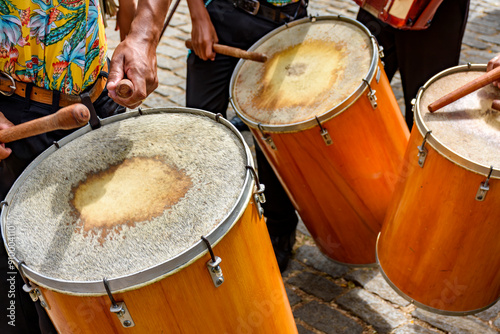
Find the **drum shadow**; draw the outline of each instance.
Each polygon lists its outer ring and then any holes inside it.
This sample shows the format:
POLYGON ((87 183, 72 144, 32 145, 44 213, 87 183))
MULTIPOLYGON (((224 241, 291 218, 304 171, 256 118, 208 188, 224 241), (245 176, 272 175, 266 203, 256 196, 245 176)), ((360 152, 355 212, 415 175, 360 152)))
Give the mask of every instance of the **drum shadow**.
MULTIPOLYGON (((84 182, 92 175, 101 172, 98 167, 91 167, 103 165, 103 158, 106 165, 107 163, 106 158, 112 156, 114 160, 123 161, 128 155, 134 145, 133 141, 128 140, 117 134, 119 127, 109 127, 103 126, 100 131, 107 130, 106 135, 106 139, 110 138, 109 142, 93 143, 90 145, 79 144, 79 148, 84 147, 80 152, 76 153, 74 157, 68 157, 73 160, 74 166, 73 170, 79 173, 72 173, 68 171, 65 179, 60 182, 55 183, 56 189, 54 192, 55 196, 51 198, 50 208, 52 217, 60 217, 58 222, 54 224, 56 226, 51 239, 45 241, 50 242, 44 260, 43 267, 51 268, 51 272, 56 272, 60 267, 61 263, 64 259, 71 241, 79 233, 84 233, 83 224, 80 220, 80 213, 74 207, 72 203, 74 196, 74 189, 84 182), (87 174, 84 179, 79 179, 83 173, 87 174)), ((100 189, 93 187, 95 199, 101 197, 106 193, 104 185, 100 189)), ((84 141, 85 135, 72 140, 75 141, 84 141)), ((95 236, 95 233, 90 233, 89 236, 95 236)), ((110 168, 109 164, 105 169, 110 168)), ((86 237, 85 233, 82 237, 86 237)))

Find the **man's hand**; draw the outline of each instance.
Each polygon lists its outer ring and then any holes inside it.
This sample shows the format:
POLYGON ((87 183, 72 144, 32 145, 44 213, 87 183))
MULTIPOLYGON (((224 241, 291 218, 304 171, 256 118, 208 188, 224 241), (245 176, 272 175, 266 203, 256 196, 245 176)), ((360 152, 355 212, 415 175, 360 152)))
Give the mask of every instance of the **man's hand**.
POLYGON ((219 41, 214 27, 211 21, 208 13, 201 0, 188 0, 188 6, 190 11, 192 22, 192 28, 191 37, 194 53, 203 60, 214 60, 216 54, 213 50, 213 45, 219 41))
MULTIPOLYGON (((487 71, 490 71, 495 68, 500 66, 500 54, 490 60, 487 65, 487 71)), ((493 81, 492 84, 497 87, 500 88, 500 80, 495 80, 497 81, 493 81)))
MULTIPOLYGON (((14 126, 13 122, 12 124, 0 111, 0 130, 8 128, 14 126)), ((1 143, 0 144, 0 161, 7 158, 11 153, 11 149, 5 147, 5 144, 1 143)))
POLYGON ((114 51, 108 76, 108 95, 117 103, 130 108, 137 108, 147 96, 157 88, 158 84, 157 71, 156 50, 165 20, 166 14, 170 5, 170 0, 139 0, 136 13, 128 34, 124 40, 120 43, 114 51), (122 98, 117 95, 116 90, 118 83, 122 78, 127 78, 133 82, 133 92, 131 96, 126 98, 122 98))

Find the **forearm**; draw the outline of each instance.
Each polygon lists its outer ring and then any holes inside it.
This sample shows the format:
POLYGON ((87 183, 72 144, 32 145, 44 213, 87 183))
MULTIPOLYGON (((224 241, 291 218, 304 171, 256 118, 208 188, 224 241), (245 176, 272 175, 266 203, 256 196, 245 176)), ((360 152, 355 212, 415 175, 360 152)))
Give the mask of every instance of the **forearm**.
POLYGON ((198 24, 207 20, 207 17, 209 21, 210 20, 206 9, 203 0, 187 0, 188 7, 190 12, 191 20, 193 24, 198 24))
POLYGON ((135 17, 131 24, 129 33, 126 37, 116 48, 112 57, 107 86, 108 90, 108 95, 116 102, 129 108, 135 108, 140 105, 145 98, 158 86, 156 52, 168 8, 170 4, 170 0, 139 0, 135 17), (127 78, 132 81, 133 91, 131 96, 127 97, 122 97, 118 96, 116 89, 119 82, 122 78, 127 78))
POLYGON ((191 39, 192 39, 193 50, 197 56, 204 60, 215 60, 215 53, 213 50, 213 44, 218 42, 218 37, 207 10, 202 0, 187 0, 192 23, 191 39))
POLYGON ((147 43, 156 46, 158 44, 168 10, 172 0, 138 0, 137 8, 135 16, 131 24, 130 29, 129 36, 133 37, 138 40, 142 40, 147 43))
POLYGON ((130 31, 130 27, 135 15, 137 8, 136 0, 119 0, 119 8, 117 14, 117 28, 119 28, 121 41, 123 41, 130 31))

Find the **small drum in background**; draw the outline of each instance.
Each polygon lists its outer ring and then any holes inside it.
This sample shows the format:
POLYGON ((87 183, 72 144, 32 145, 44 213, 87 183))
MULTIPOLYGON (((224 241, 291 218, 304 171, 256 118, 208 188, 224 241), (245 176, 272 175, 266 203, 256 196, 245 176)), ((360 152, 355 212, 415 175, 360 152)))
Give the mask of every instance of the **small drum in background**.
POLYGON ((409 133, 379 58, 379 51, 375 39, 363 25, 349 18, 324 16, 301 19, 271 31, 248 50, 264 53, 269 57, 265 64, 241 60, 233 73, 231 81, 231 102, 237 114, 249 127, 321 251, 333 260, 350 265, 372 265, 376 263, 375 245, 406 149, 409 133))
POLYGON ((203 333, 298 333, 258 201, 262 187, 256 187, 252 156, 241 135, 225 120, 205 111, 183 108, 171 108, 128 113, 103 120, 103 126, 96 130, 86 127, 65 138, 38 157, 18 179, 6 198, 1 215, 4 241, 10 255, 30 282, 31 295, 41 300, 59 333, 203 333))
POLYGON ((500 90, 489 85, 433 113, 428 112, 428 105, 486 72, 486 65, 455 66, 440 73, 428 81, 418 94, 415 107, 415 124, 412 130, 400 181, 397 185, 377 245, 377 254, 381 270, 388 281, 400 294, 418 306, 433 312, 449 315, 460 315, 476 313, 493 304, 500 296, 500 112, 491 109, 492 100, 500 98, 500 90))
POLYGON ((429 0, 425 1, 419 0, 353 0, 364 9, 382 21, 398 29, 409 30, 421 30, 429 27, 436 12, 443 0, 429 0))

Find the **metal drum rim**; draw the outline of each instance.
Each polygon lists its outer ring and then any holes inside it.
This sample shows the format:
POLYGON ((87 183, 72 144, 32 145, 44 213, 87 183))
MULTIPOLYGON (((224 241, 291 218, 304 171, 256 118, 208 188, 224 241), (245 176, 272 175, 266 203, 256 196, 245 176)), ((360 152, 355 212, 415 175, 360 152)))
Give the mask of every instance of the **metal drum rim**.
MULTIPOLYGON (((149 268, 127 275, 116 277, 107 277, 110 289, 114 293, 121 293, 149 285, 181 270, 205 255, 208 251, 206 244, 200 238, 198 242, 172 258, 149 268)), ((31 269, 23 263, 22 270, 25 276, 34 283, 50 290, 70 295, 95 296, 106 295, 106 291, 102 280, 96 281, 73 281, 58 279, 46 276, 31 269)), ((178 107, 156 108, 133 111, 113 116, 102 120, 100 124, 105 125, 126 119, 146 115, 166 113, 180 113, 191 114, 208 117, 228 127, 237 137, 244 147, 247 166, 255 168, 251 152, 242 135, 229 121, 210 112, 198 109, 178 107)), ((60 147, 81 136, 91 131, 90 124, 70 134, 48 148, 35 159, 24 171, 15 182, 6 197, 0 215, 0 220, 2 228, 2 238, 4 246, 8 245, 6 232, 7 217, 9 209, 9 204, 15 197, 17 191, 20 186, 39 163, 47 158, 60 147)), ((251 171, 247 170, 244 183, 238 199, 232 209, 221 222, 208 233, 205 237, 213 246, 217 245, 238 221, 247 207, 252 195, 255 184, 251 171)), ((20 261, 6 248, 10 259, 19 267, 20 261)))
MULTIPOLYGON (((491 167, 473 161, 463 156, 456 152, 434 136, 431 131, 427 137, 426 143, 428 144, 442 156, 457 165, 465 169, 481 175, 487 176, 491 173, 491 178, 496 179, 500 179, 500 166, 495 167, 491 171, 491 167)), ((425 123, 420 112, 420 106, 419 104, 426 89, 435 82, 441 78, 451 74, 473 70, 486 71, 487 64, 467 64, 449 68, 438 73, 426 82, 420 89, 415 100, 414 113, 415 124, 421 135, 424 136, 430 130, 425 123)))
POLYGON ((363 81, 371 82, 376 75, 379 59, 379 48, 375 38, 371 33, 368 28, 356 20, 340 15, 335 16, 331 15, 323 16, 311 16, 290 22, 275 29, 262 37, 247 50, 252 52, 270 38, 288 28, 308 22, 327 21, 342 21, 350 23, 357 27, 367 35, 371 41, 372 51, 372 57, 369 69, 367 74, 361 81, 357 89, 341 102, 326 112, 317 116, 300 122, 288 124, 266 124, 258 123, 245 117, 241 112, 233 98, 233 94, 236 78, 245 61, 242 59, 239 60, 231 76, 229 89, 230 93, 229 100, 236 114, 251 128, 280 133, 287 132, 296 132, 308 129, 318 125, 318 121, 322 123, 338 115, 346 110, 358 100, 364 92, 368 90, 368 85, 363 81))

